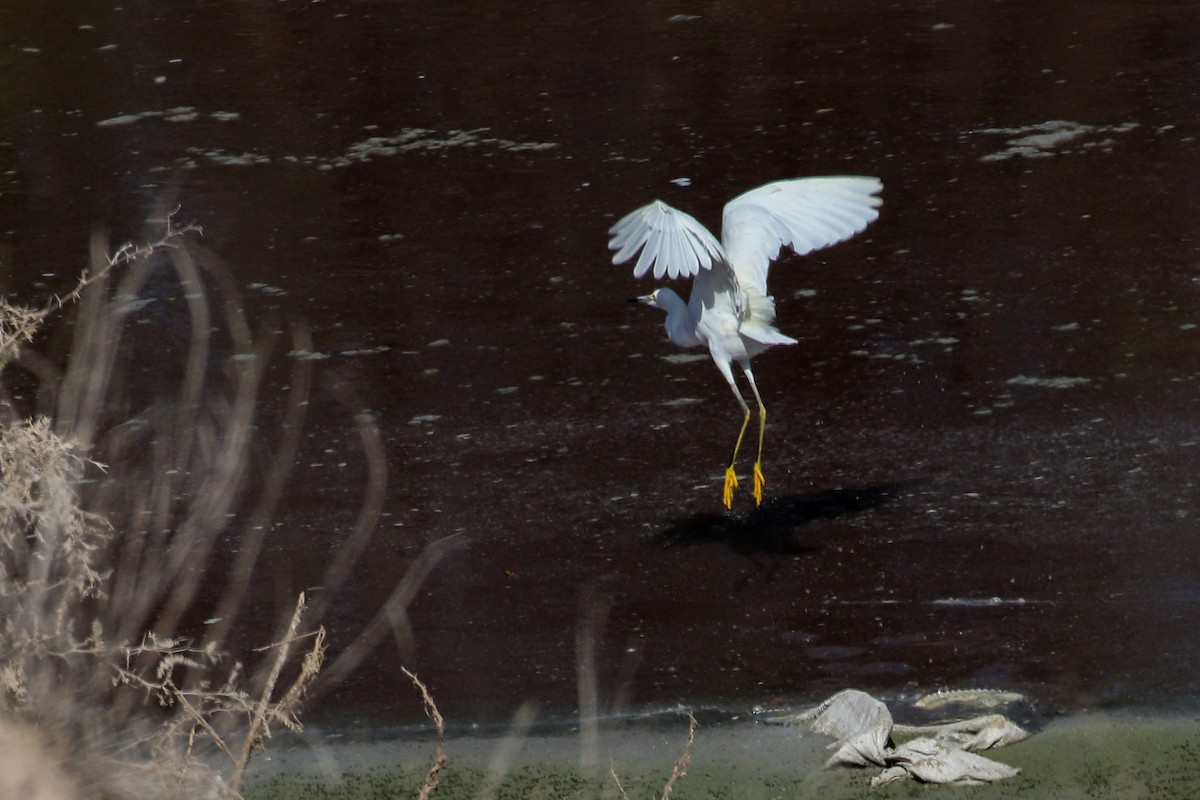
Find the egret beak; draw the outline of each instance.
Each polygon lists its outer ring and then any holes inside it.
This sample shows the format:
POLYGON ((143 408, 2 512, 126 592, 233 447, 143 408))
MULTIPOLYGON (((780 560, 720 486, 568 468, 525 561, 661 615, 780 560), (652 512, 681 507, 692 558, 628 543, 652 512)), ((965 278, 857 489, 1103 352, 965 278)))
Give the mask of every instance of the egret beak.
POLYGON ((652 305, 654 303, 654 299, 653 295, 645 295, 643 296, 638 296, 629 298, 629 302, 634 303, 640 303, 648 305, 652 305))

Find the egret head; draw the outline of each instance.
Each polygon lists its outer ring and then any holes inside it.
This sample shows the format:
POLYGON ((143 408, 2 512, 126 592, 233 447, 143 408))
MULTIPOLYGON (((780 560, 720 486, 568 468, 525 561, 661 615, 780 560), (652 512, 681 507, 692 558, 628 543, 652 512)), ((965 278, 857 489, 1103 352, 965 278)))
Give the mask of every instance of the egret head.
POLYGON ((642 303, 651 307, 660 308, 659 300, 661 289, 657 289, 647 295, 630 298, 630 302, 642 303))

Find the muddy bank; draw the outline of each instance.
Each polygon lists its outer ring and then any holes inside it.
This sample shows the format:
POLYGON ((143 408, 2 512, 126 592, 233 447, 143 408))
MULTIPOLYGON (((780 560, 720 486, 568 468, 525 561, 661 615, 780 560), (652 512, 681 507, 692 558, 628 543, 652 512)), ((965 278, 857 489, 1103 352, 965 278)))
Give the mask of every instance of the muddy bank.
MULTIPOLYGON (((659 796, 687 742, 688 723, 683 716, 666 715, 610 724, 600 731, 594 746, 577 731, 532 734, 518 739, 490 733, 451 736, 446 745, 449 761, 433 796, 441 799, 489 797, 620 797, 611 773, 615 772, 629 797, 659 796)), ((1200 718, 1124 713, 1116 715, 1084 714, 1055 719, 1030 739, 988 754, 1023 771, 1019 776, 996 784, 969 788, 972 800, 1005 797, 1128 797, 1191 798, 1200 788, 1200 718)), ((702 719, 686 775, 674 785, 673 798, 739 797, 744 800, 798 796, 832 798, 878 797, 880 792, 932 792, 941 797, 962 797, 963 788, 915 786, 871 790, 870 778, 878 771, 822 768, 829 739, 790 728, 762 725, 747 718, 702 719)), ((277 739, 257 765, 246 791, 247 800, 300 797, 318 799, 415 796, 435 755, 435 739, 417 732, 363 742, 352 735, 312 731, 300 738, 277 739)))

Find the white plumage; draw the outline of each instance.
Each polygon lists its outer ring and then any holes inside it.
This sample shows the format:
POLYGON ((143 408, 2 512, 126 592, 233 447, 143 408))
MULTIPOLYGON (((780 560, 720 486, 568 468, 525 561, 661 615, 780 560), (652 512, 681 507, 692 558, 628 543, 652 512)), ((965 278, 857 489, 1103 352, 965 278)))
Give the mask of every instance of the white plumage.
POLYGON ((641 251, 633 270, 636 278, 652 270, 655 278, 695 278, 688 303, 667 287, 635 299, 668 312, 665 327, 670 340, 683 347, 707 345, 714 362, 732 388, 745 415, 732 460, 725 473, 724 504, 730 508, 737 479, 733 468, 751 415, 750 409, 736 385, 731 366, 735 361, 743 371, 757 401, 760 418, 759 449, 753 472, 755 501, 761 503, 764 480, 760 466, 766 413, 749 365, 751 357, 773 345, 796 343, 775 327, 775 301, 766 291, 769 266, 785 245, 802 255, 851 238, 877 218, 882 183, 874 177, 839 176, 805 178, 768 183, 732 199, 724 208, 720 242, 693 217, 657 200, 623 217, 609 231, 614 264, 628 261, 641 251))

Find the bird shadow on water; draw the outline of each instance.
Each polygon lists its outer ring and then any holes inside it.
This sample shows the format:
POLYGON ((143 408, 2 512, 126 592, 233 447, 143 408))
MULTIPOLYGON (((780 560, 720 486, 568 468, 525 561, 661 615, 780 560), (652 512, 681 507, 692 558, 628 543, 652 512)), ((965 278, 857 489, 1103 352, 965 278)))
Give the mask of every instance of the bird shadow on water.
POLYGON ((867 511, 895 500, 903 493, 904 483, 884 483, 858 487, 839 488, 810 493, 788 495, 770 498, 748 513, 701 513, 676 521, 658 534, 657 541, 662 547, 686 547, 716 544, 724 544, 736 553, 753 558, 756 554, 773 555, 797 555, 817 549, 802 538, 803 528, 814 522, 867 511))

